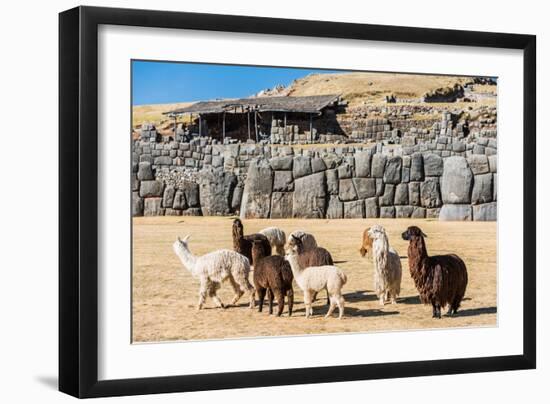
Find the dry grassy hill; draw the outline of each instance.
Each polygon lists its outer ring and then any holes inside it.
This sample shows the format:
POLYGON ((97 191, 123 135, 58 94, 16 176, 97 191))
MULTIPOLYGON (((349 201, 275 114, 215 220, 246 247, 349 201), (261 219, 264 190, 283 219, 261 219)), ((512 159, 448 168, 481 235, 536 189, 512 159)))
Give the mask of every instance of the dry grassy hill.
MULTIPOLYGON (((351 73, 312 74, 296 80, 287 87, 277 87, 267 92, 268 95, 278 95, 301 96, 332 94, 341 94, 351 107, 366 104, 376 105, 385 103, 385 96, 394 95, 400 101, 406 100, 407 102, 418 103, 420 98, 425 94, 438 88, 451 87, 457 84, 463 85, 472 81, 472 77, 407 74, 364 72, 353 72, 351 73)), ((161 133, 170 133, 173 121, 161 114, 167 111, 192 104, 184 103, 144 105, 133 107, 133 125, 135 129, 145 122, 150 122, 155 124, 161 133)), ((473 91, 496 95, 497 87, 486 85, 475 85, 473 91)), ((495 99, 490 97, 482 102, 494 105, 495 99)))

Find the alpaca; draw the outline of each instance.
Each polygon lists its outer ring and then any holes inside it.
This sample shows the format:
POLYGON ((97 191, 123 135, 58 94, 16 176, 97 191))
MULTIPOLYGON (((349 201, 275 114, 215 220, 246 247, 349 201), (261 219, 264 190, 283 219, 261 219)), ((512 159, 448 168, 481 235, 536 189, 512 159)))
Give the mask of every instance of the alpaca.
POLYGON ((253 276, 254 285, 258 294, 259 302, 259 312, 261 312, 263 307, 264 298, 267 290, 269 305, 269 314, 273 314, 273 299, 277 298, 278 309, 277 316, 281 316, 284 306, 284 297, 288 294, 288 302, 289 316, 292 316, 293 302, 293 274, 289 264, 283 257, 276 255, 266 257, 262 257, 263 252, 263 248, 259 240, 253 241, 252 254, 254 258, 255 264, 253 276))
POLYGON ((369 254, 372 250, 373 246, 373 240, 370 238, 369 233, 370 228, 368 228, 364 230, 363 235, 361 248, 359 250, 361 256, 364 257, 369 254))
POLYGON ((254 308, 254 289, 250 283, 248 278, 250 270, 249 262, 247 258, 240 254, 230 250, 224 249, 208 253, 202 256, 196 256, 192 254, 189 248, 188 243, 190 237, 188 234, 183 240, 178 237, 173 245, 173 249, 183 265, 192 275, 200 280, 199 299, 197 309, 202 309, 207 295, 212 298, 217 307, 225 308, 217 294, 217 290, 220 288, 222 281, 229 280, 235 292, 236 293, 230 305, 234 305, 246 291, 250 294, 250 308, 254 308))
POLYGON ((272 250, 275 250, 278 255, 283 256, 285 255, 284 247, 286 240, 286 235, 284 231, 276 227, 269 227, 260 231, 259 233, 267 237, 270 243, 272 250))
POLYGON ((386 300, 391 299, 392 304, 396 304, 396 299, 400 292, 400 287, 402 276, 402 268, 399 255, 394 249, 390 247, 387 235, 385 229, 379 225, 374 225, 368 232, 369 237, 373 240, 373 259, 375 271, 374 272, 374 289, 379 299, 380 305, 384 305, 386 300))
MULTIPOLYGON (((334 265, 334 262, 330 253, 324 248, 315 246, 308 249, 306 249, 303 241, 304 237, 298 237, 293 234, 291 234, 288 245, 288 251, 293 252, 297 254, 300 267, 304 268, 313 267, 317 267, 327 265, 334 265)), ((327 292, 327 305, 330 305, 330 301, 328 291, 327 292)), ((317 297, 317 292, 315 292, 312 298, 314 302, 317 297)))
POLYGON ((299 264, 297 253, 290 253, 285 258, 290 264, 294 278, 304 294, 304 301, 306 308, 305 313, 306 319, 313 315, 312 300, 312 294, 317 292, 323 289, 327 289, 330 297, 330 306, 325 318, 331 316, 336 306, 338 306, 339 314, 339 319, 341 319, 344 313, 344 299, 342 295, 342 287, 347 282, 347 278, 343 271, 337 267, 329 265, 314 267, 302 268, 299 264))
POLYGON ((252 256, 252 244, 253 240, 259 240, 262 242, 263 250, 263 256, 271 256, 271 246, 269 241, 266 236, 258 233, 244 236, 244 230, 243 225, 240 219, 234 219, 232 228, 233 246, 233 250, 245 256, 253 267, 254 263, 252 256))
POLYGON ((454 254, 435 256, 429 257, 424 240, 427 236, 417 226, 412 226, 402 233, 402 238, 409 241, 408 253, 409 267, 410 272, 420 296, 421 301, 425 304, 432 303, 433 318, 441 318, 441 308, 448 305, 448 315, 456 314, 466 290, 468 279, 467 269, 463 260, 454 254))
POLYGON ((287 241, 289 245, 290 246, 294 239, 299 239, 302 243, 305 251, 312 249, 316 247, 317 247, 317 243, 313 235, 300 230, 299 230, 292 232, 289 236, 287 241))

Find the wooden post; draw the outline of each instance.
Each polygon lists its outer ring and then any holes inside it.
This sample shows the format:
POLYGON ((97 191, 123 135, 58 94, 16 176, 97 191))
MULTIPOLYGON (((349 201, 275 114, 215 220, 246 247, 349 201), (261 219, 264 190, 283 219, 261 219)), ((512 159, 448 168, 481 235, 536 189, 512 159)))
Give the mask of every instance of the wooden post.
POLYGON ((255 109, 254 113, 255 129, 256 144, 257 142, 258 144, 258 131, 257 116, 257 112, 255 109))
POLYGON ((199 137, 201 137, 202 133, 202 119, 200 114, 198 115, 199 121, 199 137))
POLYGON ((248 108, 247 110, 247 123, 248 137, 249 141, 251 139, 250 122, 250 112, 248 108))
POLYGON ((311 141, 315 140, 313 138, 313 115, 314 114, 310 113, 310 139, 311 141))
POLYGON ((225 138, 225 110, 223 113, 222 130, 222 139, 224 142, 225 138))

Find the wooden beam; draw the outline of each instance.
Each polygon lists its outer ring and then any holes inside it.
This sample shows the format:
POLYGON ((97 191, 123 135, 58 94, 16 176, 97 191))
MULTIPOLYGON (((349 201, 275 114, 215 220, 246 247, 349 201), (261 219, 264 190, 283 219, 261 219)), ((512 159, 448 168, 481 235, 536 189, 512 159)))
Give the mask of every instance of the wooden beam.
POLYGON ((257 112, 255 109, 254 113, 255 127, 255 131, 256 143, 258 143, 258 131, 257 116, 257 112))
POLYGON ((223 113, 222 130, 222 139, 224 142, 225 138, 225 110, 223 113))
POLYGON ((250 112, 251 111, 247 110, 247 123, 248 137, 249 141, 251 139, 250 122, 250 112))

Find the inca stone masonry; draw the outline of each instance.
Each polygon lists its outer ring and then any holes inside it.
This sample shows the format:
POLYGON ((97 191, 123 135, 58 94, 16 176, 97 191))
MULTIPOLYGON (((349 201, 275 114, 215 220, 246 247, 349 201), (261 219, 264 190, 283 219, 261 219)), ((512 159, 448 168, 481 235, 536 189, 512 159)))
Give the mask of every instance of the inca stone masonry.
MULTIPOLYGON (((349 146, 340 143, 330 147, 307 148, 295 143, 289 144, 230 143, 221 144, 206 137, 196 137, 188 142, 170 140, 160 142, 153 127, 143 128, 140 139, 134 140, 132 159, 133 216, 184 215, 239 215, 243 218, 438 218, 442 220, 465 220, 494 221, 497 217, 497 153, 496 130, 474 136, 456 136, 456 128, 448 131, 447 123, 452 119, 444 114, 435 131, 411 128, 396 138, 396 131, 388 126, 383 127, 386 136, 367 146, 349 146)), ((280 137, 281 133, 275 130, 271 137, 280 137)), ((316 143, 309 138, 305 143, 316 143)), ((380 126, 389 124, 385 120, 380 126)))

